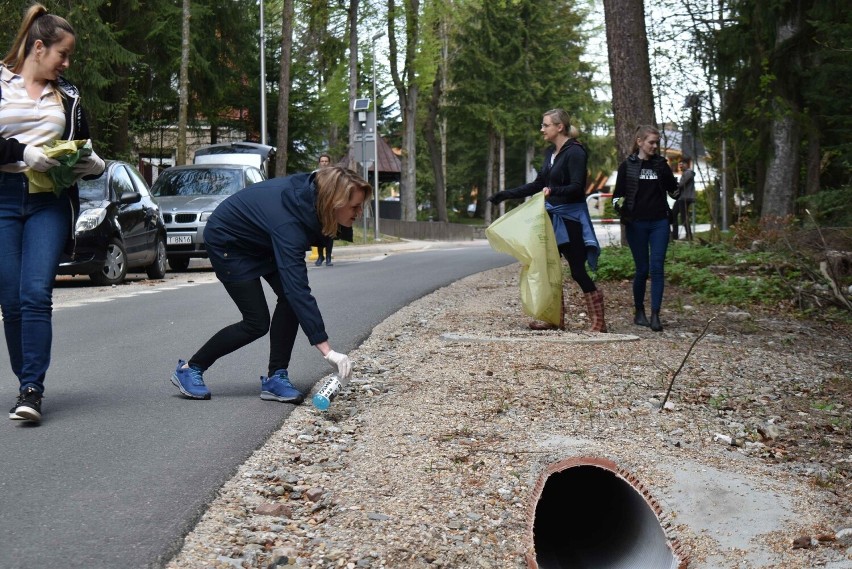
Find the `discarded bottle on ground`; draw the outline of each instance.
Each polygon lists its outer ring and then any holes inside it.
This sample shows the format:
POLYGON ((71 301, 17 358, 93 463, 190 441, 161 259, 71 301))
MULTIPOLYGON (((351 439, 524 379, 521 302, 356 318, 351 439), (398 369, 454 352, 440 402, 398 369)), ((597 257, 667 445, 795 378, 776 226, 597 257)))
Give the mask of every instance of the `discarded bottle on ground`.
POLYGON ((332 401, 339 393, 341 388, 341 384, 337 375, 333 373, 326 381, 316 394, 312 398, 313 405, 320 411, 324 411, 328 409, 332 401))

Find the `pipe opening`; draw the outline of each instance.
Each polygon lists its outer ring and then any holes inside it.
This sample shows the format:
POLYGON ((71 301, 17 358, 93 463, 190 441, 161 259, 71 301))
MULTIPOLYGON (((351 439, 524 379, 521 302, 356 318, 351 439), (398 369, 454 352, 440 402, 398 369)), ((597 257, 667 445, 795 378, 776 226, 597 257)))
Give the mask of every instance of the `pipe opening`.
POLYGON ((537 502, 532 526, 535 562, 528 565, 545 569, 676 569, 684 566, 675 554, 654 510, 641 490, 617 474, 615 469, 604 468, 601 464, 610 462, 594 458, 594 464, 582 464, 551 473, 547 476, 537 502))

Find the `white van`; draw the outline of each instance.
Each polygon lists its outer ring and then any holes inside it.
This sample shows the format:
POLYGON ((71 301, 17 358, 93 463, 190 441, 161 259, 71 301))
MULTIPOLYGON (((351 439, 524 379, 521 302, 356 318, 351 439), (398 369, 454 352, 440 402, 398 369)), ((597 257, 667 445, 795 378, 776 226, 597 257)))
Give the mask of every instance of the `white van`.
POLYGON ((270 178, 270 163, 275 158, 276 148, 271 146, 249 142, 230 142, 203 146, 196 150, 193 161, 194 164, 234 164, 254 166, 262 171, 265 177, 270 178))

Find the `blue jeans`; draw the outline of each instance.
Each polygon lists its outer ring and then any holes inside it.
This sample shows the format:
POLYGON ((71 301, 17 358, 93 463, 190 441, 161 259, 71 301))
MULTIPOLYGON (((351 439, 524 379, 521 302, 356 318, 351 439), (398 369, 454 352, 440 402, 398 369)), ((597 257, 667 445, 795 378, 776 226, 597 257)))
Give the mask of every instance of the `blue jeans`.
POLYGON ((19 379, 21 391, 31 386, 40 393, 44 393, 44 378, 49 365, 52 340, 52 290, 61 254, 71 230, 71 205, 66 197, 57 198, 53 193, 28 194, 28 179, 22 174, 0 173, 0 299, 6 343, 13 372, 19 379))
POLYGON ((664 289, 664 263, 669 241, 669 221, 666 217, 662 219, 650 221, 644 220, 635 220, 626 224, 626 239, 631 250, 635 266, 635 274, 633 282, 634 307, 638 309, 644 309, 644 300, 646 289, 646 282, 650 273, 651 283, 651 311, 655 312, 660 310, 664 289))

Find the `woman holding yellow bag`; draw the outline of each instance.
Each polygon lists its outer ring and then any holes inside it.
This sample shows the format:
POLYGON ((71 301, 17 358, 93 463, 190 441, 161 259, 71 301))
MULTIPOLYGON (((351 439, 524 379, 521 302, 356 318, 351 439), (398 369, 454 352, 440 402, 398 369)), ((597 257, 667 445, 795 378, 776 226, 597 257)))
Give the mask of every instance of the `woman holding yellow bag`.
MULTIPOLYGON (((586 270, 586 263, 595 268, 600 249, 585 201, 585 192, 587 172, 587 152, 577 138, 577 130, 571 127, 568 112, 558 108, 544 112, 540 130, 545 140, 554 145, 546 151, 544 163, 535 180, 522 186, 498 192, 489 198, 490 203, 497 204, 507 199, 517 199, 543 192, 546 200, 546 207, 552 222, 560 254, 568 261, 572 277, 583 291, 591 324, 591 332, 607 332, 604 316, 603 292, 598 289, 586 270)), ((552 324, 534 321, 529 324, 530 329, 539 330, 558 328, 552 324)), ((563 303, 563 317, 560 329, 564 329, 564 307, 563 303)))
MULTIPOLYGON (((8 416, 14 420, 40 421, 45 375, 49 365, 52 340, 52 290, 60 256, 67 242, 73 240, 75 215, 80 205, 76 185, 54 194, 53 187, 37 188, 30 185, 26 173, 29 169, 44 173, 60 163, 46 155, 43 146, 58 140, 89 139, 89 134, 77 89, 60 76, 68 67, 76 42, 74 30, 65 19, 48 13, 44 6, 35 4, 28 9, 10 51, 0 63, 0 266, 0 304, 6 341, 12 369, 19 381, 19 395, 8 416)), ((92 153, 75 164, 74 171, 77 176, 96 176, 103 172, 104 163, 96 154, 92 153)))

